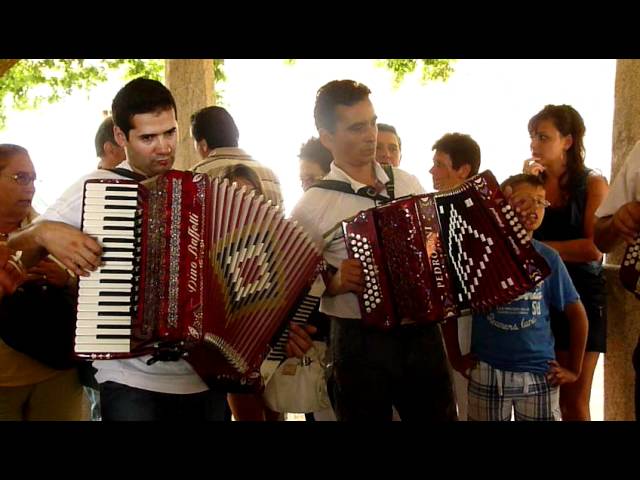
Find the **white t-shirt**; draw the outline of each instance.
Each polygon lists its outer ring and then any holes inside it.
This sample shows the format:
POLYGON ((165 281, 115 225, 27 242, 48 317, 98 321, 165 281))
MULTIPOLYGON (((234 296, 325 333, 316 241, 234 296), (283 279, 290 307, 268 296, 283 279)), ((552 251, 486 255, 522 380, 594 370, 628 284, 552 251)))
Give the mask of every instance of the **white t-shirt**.
MULTIPOLYGON (((198 393, 209 389, 195 372, 189 363, 184 360, 165 362, 159 361, 150 366, 146 363, 150 356, 144 356, 123 360, 106 360, 94 361, 93 365, 98 371, 95 377, 99 383, 111 381, 146 390, 172 394, 187 394, 198 393)), ((93 179, 124 178, 115 173, 107 170, 97 170, 82 177, 67 189, 56 202, 35 221, 45 220, 58 221, 80 228, 82 216, 82 199, 85 180, 93 179)), ((129 163, 125 161, 117 167, 131 170, 129 163)))
MULTIPOLYGON (((325 261, 335 268, 339 268, 342 261, 348 258, 341 225, 342 221, 376 205, 372 199, 352 194, 320 188, 310 188, 304 194, 293 210, 291 218, 297 221, 321 246, 325 261)), ((323 296, 321 300, 320 311, 326 314, 344 318, 361 318, 357 297, 354 293, 349 293, 333 296, 323 296)), ((417 178, 399 169, 393 168, 394 177, 395 197, 425 193, 417 178)), ((366 186, 350 177, 332 162, 330 171, 324 180, 337 180, 350 183, 354 191, 366 186)), ((383 168, 375 162, 375 173, 378 180, 383 184, 390 181, 383 168)), ((383 190, 381 194, 388 197, 387 191, 383 190)))
POLYGON ((640 201, 640 141, 635 144, 625 163, 620 170, 610 188, 607 196, 595 213, 596 216, 600 218, 612 215, 623 205, 632 201, 640 201))

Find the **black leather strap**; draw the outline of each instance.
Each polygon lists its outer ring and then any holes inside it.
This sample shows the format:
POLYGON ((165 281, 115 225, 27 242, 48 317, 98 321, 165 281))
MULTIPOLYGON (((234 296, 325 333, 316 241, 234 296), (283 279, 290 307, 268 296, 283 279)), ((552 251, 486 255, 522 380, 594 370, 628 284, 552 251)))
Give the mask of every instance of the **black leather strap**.
POLYGON ((118 174, 122 176, 139 182, 143 181, 147 179, 147 177, 134 171, 122 168, 113 168, 108 170, 118 174))

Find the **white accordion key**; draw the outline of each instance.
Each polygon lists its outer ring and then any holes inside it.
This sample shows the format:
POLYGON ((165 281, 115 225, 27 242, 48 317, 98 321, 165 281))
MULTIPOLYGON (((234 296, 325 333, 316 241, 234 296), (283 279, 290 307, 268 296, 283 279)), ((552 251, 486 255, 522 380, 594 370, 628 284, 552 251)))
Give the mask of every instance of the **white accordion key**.
POLYGON ((75 341, 76 345, 81 344, 101 344, 99 343, 114 345, 129 345, 131 340, 127 337, 119 338, 106 338, 102 339, 95 335, 87 335, 85 336, 77 336, 75 341))
POLYGON ((130 349, 129 340, 125 343, 113 344, 96 343, 92 344, 80 344, 76 343, 75 348, 75 353, 129 353, 130 349))
POLYGON ((131 337, 131 330, 125 326, 114 326, 118 328, 107 328, 85 327, 80 327, 76 328, 76 336, 81 337, 95 337, 99 335, 104 335, 126 337, 131 337))
POLYGON ((131 307, 130 305, 106 305, 88 304, 82 303, 78 305, 78 312, 129 312, 131 307))

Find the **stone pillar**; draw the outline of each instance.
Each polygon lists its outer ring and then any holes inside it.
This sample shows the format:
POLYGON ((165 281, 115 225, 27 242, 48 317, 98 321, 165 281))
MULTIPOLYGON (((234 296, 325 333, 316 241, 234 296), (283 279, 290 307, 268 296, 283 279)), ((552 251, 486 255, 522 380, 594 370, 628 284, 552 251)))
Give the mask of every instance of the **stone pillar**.
POLYGON ((165 84, 171 91, 177 104, 178 122, 178 142, 174 168, 180 170, 186 170, 200 160, 194 149, 192 139, 190 135, 190 117, 192 113, 201 108, 214 104, 214 75, 213 60, 191 59, 167 59, 165 65, 165 84))
MULTIPOLYGON (((640 332, 640 302, 631 294, 625 291, 620 283, 615 265, 619 265, 624 249, 623 245, 606 256, 606 262, 612 266, 607 268, 608 294, 608 303, 607 352, 604 365, 605 401, 605 420, 634 420, 634 374, 631 362, 632 354, 640 332)), ((615 102, 612 149, 612 165, 611 178, 613 179, 624 163, 635 142, 640 139, 640 60, 617 60, 615 91, 615 102)))
POLYGON ((640 330, 640 302, 629 292, 624 289, 620 283, 618 273, 620 267, 612 265, 605 265, 605 274, 607 282, 608 319, 607 334, 607 351, 604 364, 604 420, 634 420, 634 386, 635 378, 631 360, 640 330))

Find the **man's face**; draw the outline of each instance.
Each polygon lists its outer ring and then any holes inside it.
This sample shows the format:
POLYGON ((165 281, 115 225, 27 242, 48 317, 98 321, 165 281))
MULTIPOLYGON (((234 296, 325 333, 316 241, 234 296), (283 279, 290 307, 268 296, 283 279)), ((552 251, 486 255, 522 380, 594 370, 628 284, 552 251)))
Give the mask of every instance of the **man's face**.
POLYGON ((320 129, 320 137, 322 142, 332 153, 336 165, 340 167, 359 167, 370 164, 375 160, 377 129, 376 122, 377 118, 370 100, 366 99, 351 106, 340 105, 336 107, 336 115, 337 119, 335 133, 324 129, 320 129))
POLYGON ((175 160, 175 153, 177 141, 177 122, 173 108, 157 112, 137 114, 132 117, 131 123, 132 127, 127 140, 120 128, 115 127, 116 139, 120 145, 125 148, 128 160, 133 170, 150 177, 163 173, 171 169, 175 160))
POLYGON ((432 176, 434 188, 438 191, 450 189, 459 185, 466 180, 469 170, 465 164, 458 169, 453 169, 452 162, 450 155, 436 149, 433 159, 433 165, 429 172, 432 176))
POLYGON ((106 141, 103 147, 104 152, 103 156, 102 156, 98 166, 100 168, 107 169, 111 169, 116 167, 126 159, 125 149, 116 143, 110 141, 106 141))
POLYGON ((393 132, 379 130, 377 135, 376 156, 376 160, 381 164, 389 164, 395 167, 399 166, 401 157, 401 153, 398 138, 393 132))

